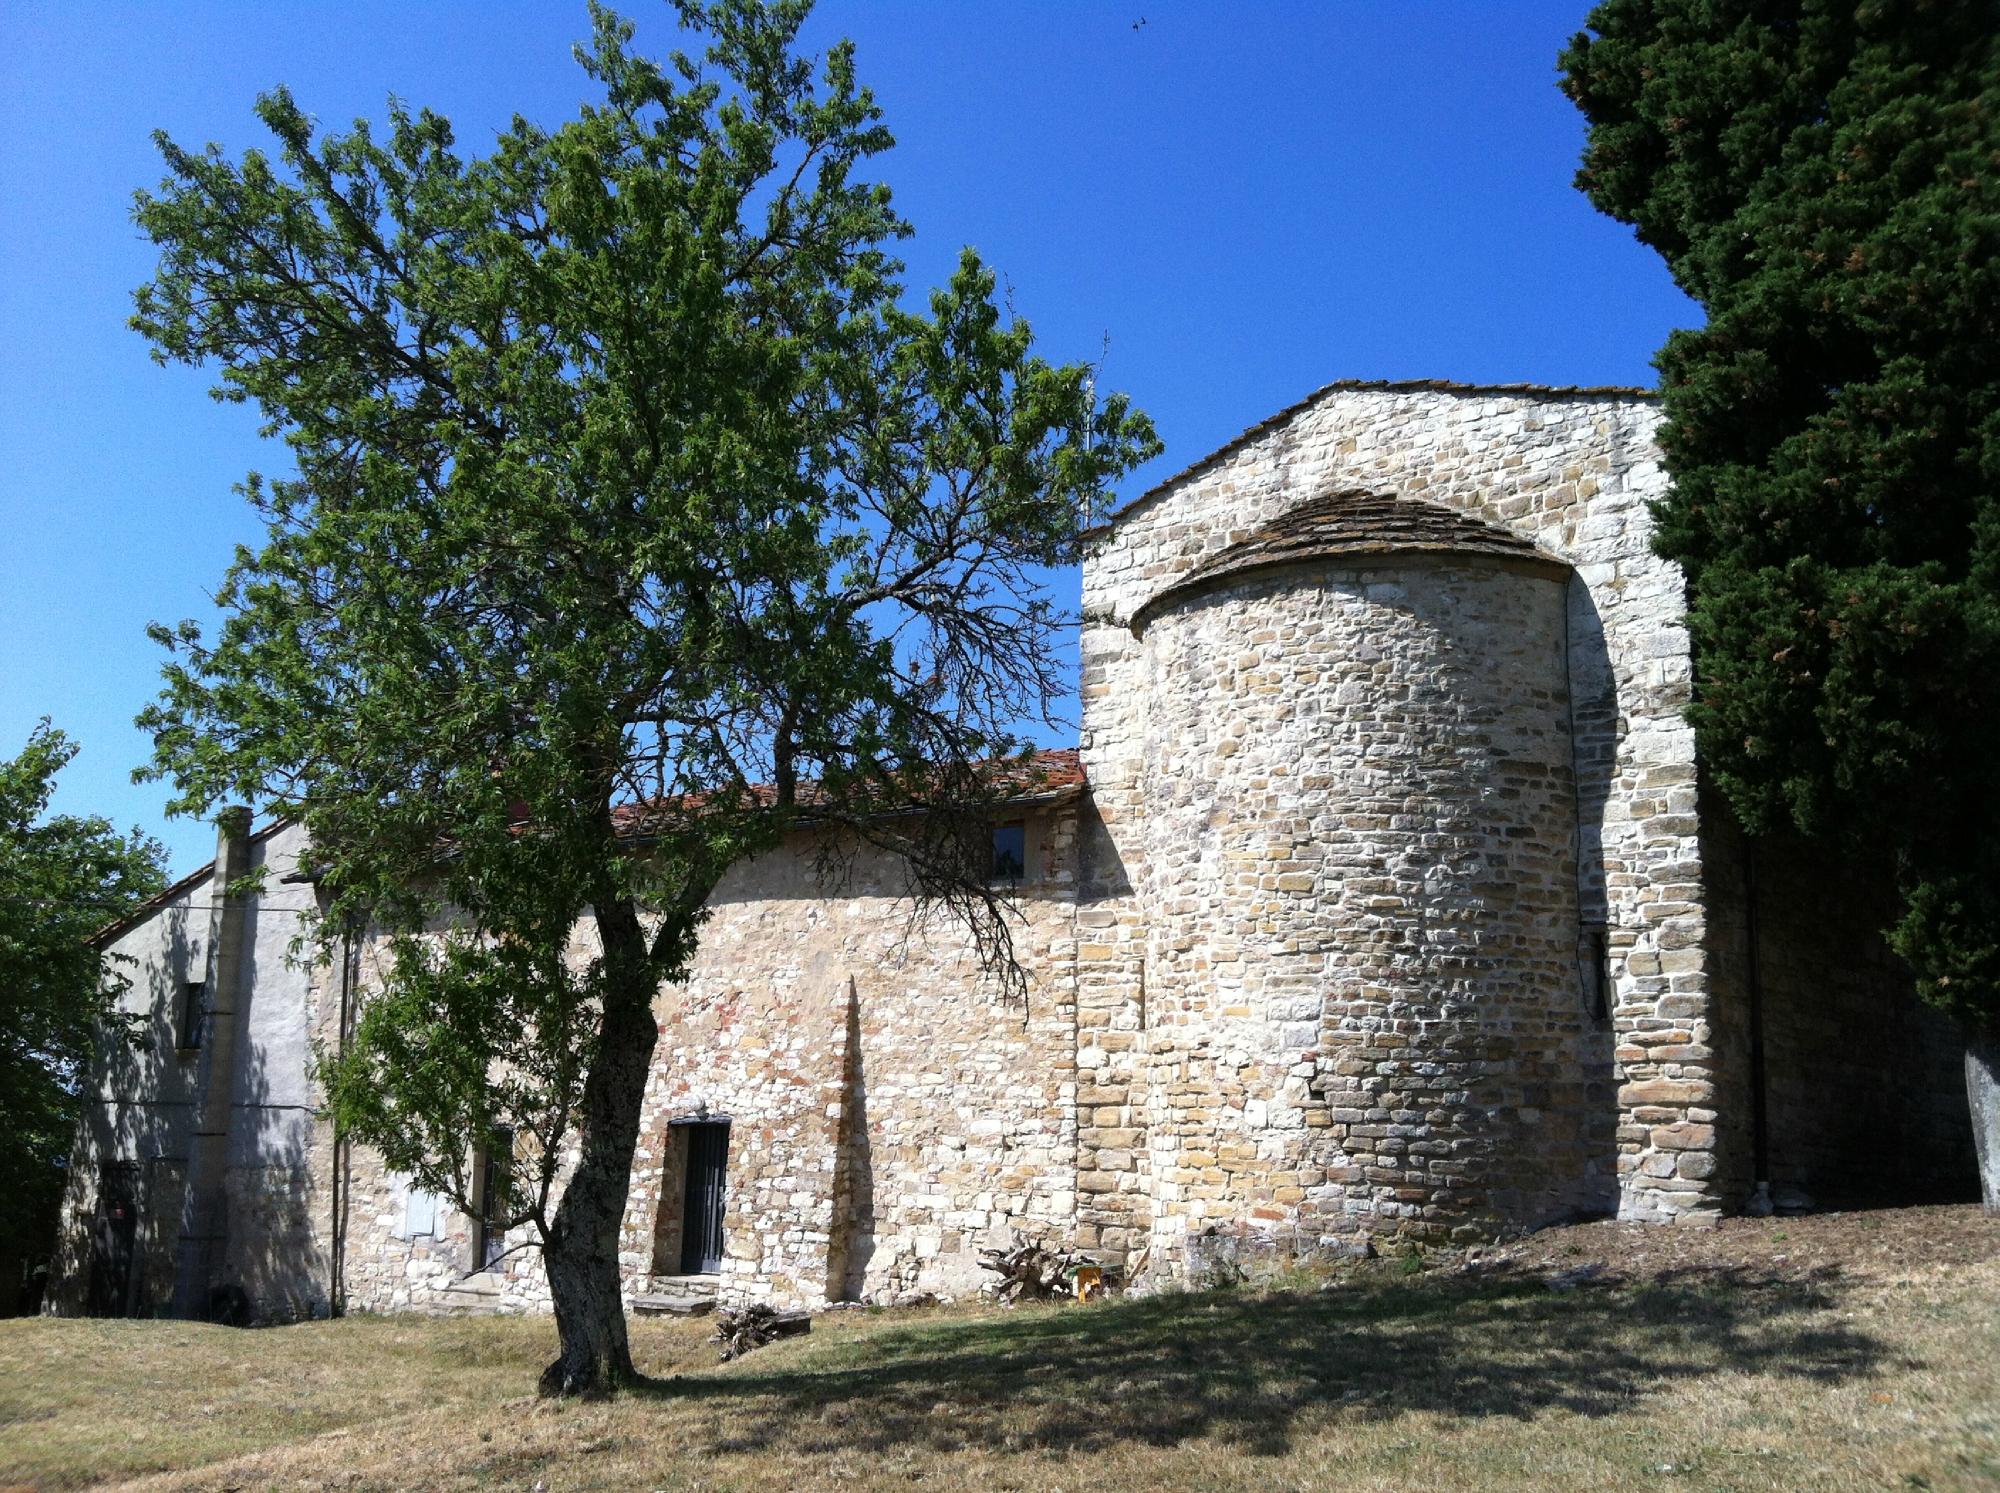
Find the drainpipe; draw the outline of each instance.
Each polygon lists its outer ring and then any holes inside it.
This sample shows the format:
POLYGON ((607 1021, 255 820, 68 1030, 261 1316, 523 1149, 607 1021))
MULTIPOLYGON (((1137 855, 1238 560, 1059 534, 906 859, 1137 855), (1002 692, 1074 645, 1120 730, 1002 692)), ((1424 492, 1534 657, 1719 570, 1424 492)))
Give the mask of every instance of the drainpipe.
POLYGON ((217 816, 218 839, 212 879, 202 1060, 195 1126, 190 1148, 186 1195, 181 1220, 172 1315, 181 1320, 205 1320, 227 1242, 228 1214, 225 1188, 229 1134, 234 1096, 239 1009, 243 993, 244 937, 248 898, 231 889, 249 870, 249 809, 231 806, 217 816))

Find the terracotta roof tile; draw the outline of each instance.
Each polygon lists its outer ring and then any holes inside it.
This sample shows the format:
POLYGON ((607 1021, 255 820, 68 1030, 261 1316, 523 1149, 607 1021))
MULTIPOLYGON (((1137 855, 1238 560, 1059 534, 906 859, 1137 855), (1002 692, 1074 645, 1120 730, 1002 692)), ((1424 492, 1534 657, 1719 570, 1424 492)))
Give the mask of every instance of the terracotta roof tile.
MULTIPOLYGON (((1002 793, 1001 802, 1022 802, 1065 794, 1081 788, 1086 780, 1078 749, 1039 749, 1021 761, 1006 764, 995 778, 1002 793)), ((678 798, 625 803, 613 807, 614 823, 621 832, 639 837, 659 828, 674 811, 698 807, 706 795, 685 795, 678 798)), ((753 784, 748 791, 758 803, 771 803, 776 793, 772 784, 753 784)), ((800 784, 798 803, 809 810, 817 796, 813 784, 800 784)))
MULTIPOLYGON (((1086 780, 1078 749, 1040 749, 1020 763, 1010 765, 999 779, 1009 790, 1004 802, 1026 802, 1047 797, 1064 797, 1082 788, 1086 780)), ((177 896, 188 891, 213 873, 213 860, 134 907, 128 914, 103 926, 91 938, 92 945, 101 946, 121 935, 177 896)), ((656 821, 664 804, 632 802, 613 806, 614 823, 621 834, 642 837, 656 821)), ((292 821, 281 816, 254 832, 252 840, 265 838, 292 821)), ((750 790, 766 803, 774 794, 770 784, 758 784, 750 790)))

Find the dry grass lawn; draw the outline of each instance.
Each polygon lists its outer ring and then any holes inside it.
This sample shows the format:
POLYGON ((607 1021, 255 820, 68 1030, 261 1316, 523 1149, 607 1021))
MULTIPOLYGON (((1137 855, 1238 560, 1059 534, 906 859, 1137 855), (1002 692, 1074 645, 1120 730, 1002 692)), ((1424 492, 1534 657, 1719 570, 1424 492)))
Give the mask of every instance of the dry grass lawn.
POLYGON ((0 1321, 0 1489, 764 1489, 768 1488, 1119 1489, 1963 1489, 2000 1487, 2000 1225, 1962 1208, 1740 1223, 1707 1234, 1597 1226, 1552 1232, 1468 1270, 1460 1260, 1382 1261, 1288 1291, 1171 1295, 1082 1307, 829 1313, 811 1333, 718 1367, 702 1322, 636 1322, 635 1345, 653 1387, 596 1403, 538 1402, 530 1390, 554 1340, 546 1320, 354 1319, 258 1331, 146 1322, 0 1321), (1549 1273, 1596 1263, 1602 1272, 1569 1289, 1550 1289, 1549 1273))

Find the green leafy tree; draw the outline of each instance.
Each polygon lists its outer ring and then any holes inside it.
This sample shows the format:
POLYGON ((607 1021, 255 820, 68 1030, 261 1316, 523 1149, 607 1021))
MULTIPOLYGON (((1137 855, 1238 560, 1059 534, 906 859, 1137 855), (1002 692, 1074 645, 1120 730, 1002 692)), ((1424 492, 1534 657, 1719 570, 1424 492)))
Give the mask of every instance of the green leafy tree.
MULTIPOLYGON (((1972 1091, 1991 1093, 1993 1033, 2000 1018, 2000 370, 2000 35, 1990 5, 1840 0, 1605 0, 1562 56, 1563 86, 1591 122, 1579 185, 1602 210, 1634 226, 1708 315, 1705 327, 1676 332, 1658 356, 1666 418, 1661 440, 1674 491, 1659 509, 1658 548, 1687 568, 1698 683, 1693 719, 1713 778, 1753 833, 1787 825, 1894 870, 1902 905, 1889 935, 1928 998, 1967 1024, 1972 1091)), ((2000 1206, 2000 1101, 1980 1121, 1989 1207, 2000 1206)))
POLYGON ((162 698, 143 718, 184 812, 243 797, 305 824, 328 904, 319 939, 363 918, 392 935, 391 973, 322 1072, 338 1122, 426 1184, 472 1207, 472 1143, 511 1129, 518 1142, 504 1209, 540 1240, 562 1343, 543 1388, 572 1393, 631 1377, 616 1251, 655 1032, 654 993, 687 971, 709 894, 728 867, 811 825, 831 876, 864 841, 897 852, 922 915, 957 919, 999 969, 1011 968, 1007 905, 979 874, 983 817, 1015 766, 1016 732, 1065 698, 1064 617, 1047 582, 1113 480, 1157 448, 1149 424, 1121 398, 1099 399, 1089 367, 1045 363, 971 251, 920 310, 906 304, 892 244, 910 231, 864 168, 892 141, 844 43, 815 63, 795 43, 807 4, 682 0, 680 16, 706 50, 657 62, 632 53, 630 25, 601 8, 578 58, 600 97, 553 131, 517 117, 482 158, 458 155, 445 120, 392 103, 386 127, 322 135, 282 89, 257 101, 278 154, 186 150, 159 136, 169 175, 136 209, 161 258, 133 319, 161 359, 220 366, 219 398, 254 403, 289 446, 296 476, 246 484, 269 532, 224 578, 218 631, 154 629, 171 651, 162 698))
MULTIPOLYGON (((47 1255, 79 1114, 81 1088, 101 1043, 122 1039, 115 1003, 129 982, 92 942, 92 934, 165 885, 162 848, 135 830, 121 836, 104 818, 47 814, 56 777, 78 748, 44 719, 18 757, 0 761, 0 1260, 14 1268, 47 1255)), ((11 1296, 20 1282, 7 1276, 0 1287, 11 1296)))

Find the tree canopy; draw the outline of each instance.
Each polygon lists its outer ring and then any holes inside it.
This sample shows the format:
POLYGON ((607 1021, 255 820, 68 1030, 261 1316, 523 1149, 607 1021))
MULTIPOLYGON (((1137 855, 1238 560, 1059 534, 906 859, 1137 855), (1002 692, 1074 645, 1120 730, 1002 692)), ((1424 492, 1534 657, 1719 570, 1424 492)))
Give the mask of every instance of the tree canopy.
MULTIPOLYGON (((121 835, 102 817, 47 813, 57 776, 78 751, 76 744, 44 720, 17 757, 0 761, 0 1258, 33 1259, 46 1252, 79 1115, 80 1091, 100 1042, 122 1038, 115 1005, 128 980, 92 942, 92 935, 165 885, 163 849, 136 829, 121 835)), ((13 1291, 18 1282, 0 1279, 0 1290, 13 1291)))
POLYGON ((240 797, 303 822, 326 897, 321 942, 364 919, 397 935, 385 977, 324 1074, 339 1121, 423 1182, 471 1206, 470 1140, 512 1129, 522 1138, 510 1210, 541 1238, 564 1346, 548 1385, 572 1390, 628 1374, 616 1249, 661 983, 687 971, 708 894, 728 866, 812 825, 836 875, 843 848, 868 840, 900 854, 917 905, 956 916, 1004 966, 1008 911, 973 849, 1027 723, 1061 710, 1065 627, 1048 580, 1114 479, 1157 448, 1149 424, 1082 365, 1045 362, 970 249, 948 283, 913 304, 891 247, 911 231, 866 168, 892 141, 844 43, 814 62, 795 45, 807 4, 682 0, 703 55, 636 56, 629 23, 599 7, 579 58, 599 97, 553 130, 517 116, 482 157, 460 154, 445 119, 392 102, 387 124, 322 134, 283 89, 256 104, 278 153, 187 150, 160 136, 169 175, 136 209, 160 256, 133 320, 162 359, 219 367, 218 397, 257 405, 297 472, 244 486, 269 527, 262 549, 240 553, 220 588, 221 627, 155 629, 172 653, 162 697, 143 719, 185 811, 240 797))
POLYGON ((1563 85, 1591 126, 1578 184, 1599 208, 1635 227, 1708 314, 1705 327, 1675 332, 1658 357, 1666 418, 1660 439, 1674 488, 1657 512, 1659 550, 1686 567, 1697 672, 1694 720, 1705 765, 1752 832, 1792 826, 1895 873, 1902 906, 1890 936, 1930 999, 1975 1024, 2000 1021, 2000 380, 2000 33, 1989 5, 1838 0, 1604 0, 1562 56, 1563 85))

